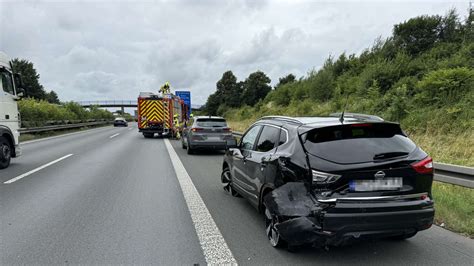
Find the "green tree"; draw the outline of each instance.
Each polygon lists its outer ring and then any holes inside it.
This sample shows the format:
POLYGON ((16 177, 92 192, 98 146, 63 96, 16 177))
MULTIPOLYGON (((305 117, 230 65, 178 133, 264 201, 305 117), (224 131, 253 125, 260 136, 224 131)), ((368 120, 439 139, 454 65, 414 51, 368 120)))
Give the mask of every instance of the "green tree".
POLYGON ((56 92, 52 90, 48 93, 46 93, 46 100, 50 103, 56 104, 60 104, 60 101, 56 92))
POLYGON ((216 92, 210 95, 209 96, 205 105, 203 109, 206 113, 206 115, 217 115, 217 112, 221 103, 221 97, 218 91, 216 91, 216 92))
POLYGON ((250 74, 248 78, 244 81, 243 88, 244 90, 242 95, 242 99, 243 103, 248 104, 246 105, 252 106, 265 97, 271 90, 271 86, 269 85, 271 81, 269 77, 265 73, 261 71, 257 71, 250 74))
POLYGON ((462 25, 456 12, 455 9, 450 9, 446 16, 442 18, 441 22, 442 22, 440 33, 440 38, 442 41, 449 42, 454 42, 460 40, 462 36, 461 35, 461 31, 462 25))
POLYGON ((296 81, 296 79, 295 75, 291 74, 289 74, 281 78, 279 78, 279 82, 278 83, 275 87, 275 89, 276 89, 282 86, 282 85, 292 83, 296 81))
POLYGON ((216 87, 221 97, 221 102, 230 107, 239 107, 240 105, 241 88, 237 85, 237 79, 233 73, 229 70, 224 73, 221 79, 217 82, 216 87))
POLYGON ((43 87, 39 82, 39 75, 34 67, 33 63, 23 59, 14 58, 12 62, 14 72, 21 74, 26 96, 42 100, 46 100, 46 93, 43 87))
POLYGON ((417 55, 422 52, 429 50, 439 39, 442 28, 442 18, 437 15, 435 16, 420 16, 401 23, 394 26, 393 33, 394 39, 398 46, 406 50, 411 55, 417 55))

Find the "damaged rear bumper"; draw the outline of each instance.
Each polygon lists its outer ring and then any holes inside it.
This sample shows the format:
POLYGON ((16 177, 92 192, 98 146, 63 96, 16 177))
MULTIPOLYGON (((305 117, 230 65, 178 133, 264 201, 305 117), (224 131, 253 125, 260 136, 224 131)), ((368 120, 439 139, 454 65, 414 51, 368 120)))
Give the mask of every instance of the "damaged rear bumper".
POLYGON ((378 238, 401 235, 406 235, 427 229, 432 225, 434 216, 433 202, 427 197, 425 193, 390 197, 373 197, 320 200, 314 198, 306 189, 303 183, 288 183, 267 195, 264 200, 265 204, 272 215, 278 216, 279 223, 275 223, 275 228, 283 239, 291 245, 311 244, 323 246, 330 245, 338 246, 347 244, 360 239, 378 238))

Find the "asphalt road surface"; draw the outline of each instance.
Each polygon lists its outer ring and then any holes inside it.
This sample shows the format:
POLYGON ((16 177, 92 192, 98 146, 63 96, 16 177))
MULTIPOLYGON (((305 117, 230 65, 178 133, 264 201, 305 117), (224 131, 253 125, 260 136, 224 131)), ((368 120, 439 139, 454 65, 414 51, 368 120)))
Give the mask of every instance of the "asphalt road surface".
POLYGON ((127 128, 117 128, 107 127, 23 144, 23 156, 13 160, 10 167, 0 171, 0 264, 149 264, 182 265, 214 263, 263 264, 393 264, 474 265, 474 240, 469 239, 435 226, 406 241, 393 241, 385 240, 360 243, 352 246, 324 249, 307 247, 295 252, 271 248, 266 238, 262 216, 242 198, 234 198, 224 193, 219 181, 223 153, 215 152, 205 152, 195 155, 187 155, 178 141, 161 139, 146 139, 138 133, 135 124, 127 128))

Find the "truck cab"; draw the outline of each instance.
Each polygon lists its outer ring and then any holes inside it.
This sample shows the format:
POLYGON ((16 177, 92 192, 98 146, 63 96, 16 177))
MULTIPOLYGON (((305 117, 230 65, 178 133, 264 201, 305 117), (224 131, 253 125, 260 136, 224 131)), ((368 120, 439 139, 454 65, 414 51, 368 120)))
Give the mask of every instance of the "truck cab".
POLYGON ((9 59, 5 53, 0 52, 0 169, 7 168, 10 164, 10 160, 21 155, 21 150, 19 144, 20 113, 19 115, 17 102, 23 94, 22 89, 18 88, 21 86, 21 80, 19 76, 14 74, 9 59))

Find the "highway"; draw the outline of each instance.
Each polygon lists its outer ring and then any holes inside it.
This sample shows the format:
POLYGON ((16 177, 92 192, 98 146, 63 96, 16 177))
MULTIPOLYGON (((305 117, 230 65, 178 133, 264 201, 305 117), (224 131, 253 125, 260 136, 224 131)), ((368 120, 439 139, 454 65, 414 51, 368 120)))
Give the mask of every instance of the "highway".
POLYGON ((474 265, 474 241, 436 226, 406 241, 371 241, 345 247, 332 247, 328 250, 308 247, 292 252, 272 248, 266 239, 262 216, 242 198, 234 198, 224 193, 220 183, 220 174, 223 152, 204 152, 194 155, 187 155, 178 141, 157 138, 147 139, 137 132, 136 124, 126 128, 105 127, 52 138, 23 143, 23 156, 13 160, 10 167, 0 171, 0 215, 1 222, 0 248, 1 264, 147 264, 182 265, 214 263, 263 264, 393 264, 474 265))

